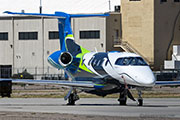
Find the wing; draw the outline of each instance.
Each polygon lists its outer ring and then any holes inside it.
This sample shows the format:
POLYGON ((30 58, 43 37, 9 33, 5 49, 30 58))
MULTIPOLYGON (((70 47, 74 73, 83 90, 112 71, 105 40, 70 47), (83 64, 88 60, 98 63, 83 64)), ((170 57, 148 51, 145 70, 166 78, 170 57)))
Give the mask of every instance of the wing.
POLYGON ((76 87, 87 88, 95 88, 95 89, 99 88, 103 88, 105 86, 101 84, 96 84, 92 82, 88 82, 90 81, 86 82, 73 81, 57 80, 38 80, 22 79, 0 79, 0 81, 12 81, 12 83, 16 83, 29 84, 54 84, 62 86, 76 87))
POLYGON ((156 81, 155 85, 180 85, 180 81, 156 81))

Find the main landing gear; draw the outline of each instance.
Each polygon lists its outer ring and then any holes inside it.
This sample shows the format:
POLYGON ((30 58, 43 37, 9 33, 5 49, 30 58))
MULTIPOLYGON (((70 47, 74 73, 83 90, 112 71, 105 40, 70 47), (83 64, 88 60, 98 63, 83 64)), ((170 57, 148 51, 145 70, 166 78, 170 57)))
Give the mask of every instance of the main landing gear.
POLYGON ((78 97, 76 89, 72 89, 72 93, 70 93, 68 97, 68 101, 67 105, 75 105, 75 103, 78 99, 79 101, 79 95, 78 97))

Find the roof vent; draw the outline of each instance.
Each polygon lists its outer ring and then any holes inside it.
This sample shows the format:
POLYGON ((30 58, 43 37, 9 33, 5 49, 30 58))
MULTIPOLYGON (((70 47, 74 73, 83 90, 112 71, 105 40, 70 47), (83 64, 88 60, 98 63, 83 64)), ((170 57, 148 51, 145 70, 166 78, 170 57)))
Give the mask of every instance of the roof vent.
POLYGON ((120 12, 120 6, 119 5, 114 7, 115 11, 116 12, 120 12))
POLYGON ((25 10, 21 10, 22 13, 25 13, 25 10))

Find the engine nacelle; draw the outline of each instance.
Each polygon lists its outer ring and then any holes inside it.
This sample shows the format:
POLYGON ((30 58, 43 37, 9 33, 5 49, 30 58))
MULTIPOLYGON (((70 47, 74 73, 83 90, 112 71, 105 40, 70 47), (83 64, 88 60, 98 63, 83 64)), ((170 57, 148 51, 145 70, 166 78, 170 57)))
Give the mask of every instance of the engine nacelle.
POLYGON ((72 54, 66 51, 63 51, 63 52, 60 50, 61 51, 57 51, 51 54, 48 58, 48 62, 54 67, 58 69, 63 69, 68 67, 68 71, 69 70, 72 72, 77 70, 79 66, 80 62, 80 58, 75 58, 77 57, 72 56, 72 54))
POLYGON ((59 57, 59 62, 61 66, 65 67, 71 64, 73 60, 73 56, 68 52, 62 52, 59 57))

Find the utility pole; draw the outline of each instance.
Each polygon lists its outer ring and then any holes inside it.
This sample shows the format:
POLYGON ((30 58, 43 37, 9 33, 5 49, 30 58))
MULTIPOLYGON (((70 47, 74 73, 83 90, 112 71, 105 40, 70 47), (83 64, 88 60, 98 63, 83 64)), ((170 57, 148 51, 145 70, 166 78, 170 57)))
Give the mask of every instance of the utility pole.
POLYGON ((40 5, 39 10, 40 8, 40 14, 42 14, 42 0, 40 0, 40 5))
POLYGON ((109 13, 111 10, 111 1, 109 0, 109 13))

